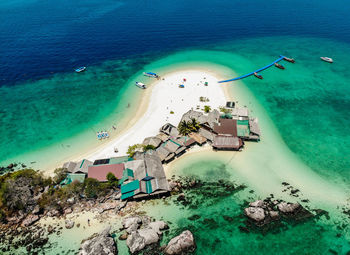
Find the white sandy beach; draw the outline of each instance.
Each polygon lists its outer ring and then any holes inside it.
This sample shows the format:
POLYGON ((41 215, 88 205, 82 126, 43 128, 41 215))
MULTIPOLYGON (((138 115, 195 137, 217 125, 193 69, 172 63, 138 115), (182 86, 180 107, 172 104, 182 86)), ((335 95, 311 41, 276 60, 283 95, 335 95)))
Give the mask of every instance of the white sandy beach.
POLYGON ((155 82, 145 90, 145 97, 140 105, 141 109, 136 114, 136 120, 133 118, 134 125, 129 128, 103 147, 89 153, 85 157, 90 160, 125 155, 128 149, 129 145, 140 143, 147 137, 157 135, 161 126, 167 123, 177 126, 183 114, 191 109, 203 109, 206 104, 213 109, 225 105, 227 96, 225 94, 224 87, 216 82, 219 80, 213 74, 200 70, 192 70, 178 71, 162 76, 161 80, 155 82), (200 102, 199 97, 205 97, 209 99, 209 102, 200 102), (185 88, 179 88, 179 84, 183 84, 185 88), (115 153, 113 148, 117 148, 119 152, 115 153), (208 86, 203 85, 208 81, 208 86), (186 81, 182 81, 185 77, 186 81))

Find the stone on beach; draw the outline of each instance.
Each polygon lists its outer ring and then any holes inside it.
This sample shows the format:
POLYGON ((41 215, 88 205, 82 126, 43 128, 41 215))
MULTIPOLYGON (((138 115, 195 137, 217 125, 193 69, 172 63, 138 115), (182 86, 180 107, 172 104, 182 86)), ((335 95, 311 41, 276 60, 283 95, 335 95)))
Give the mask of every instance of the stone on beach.
POLYGON ((110 235, 110 228, 107 228, 99 234, 96 235, 96 234, 87 240, 83 241, 83 242, 80 249, 79 255, 107 255, 118 254, 116 244, 113 239, 110 235))
POLYGON ((166 247, 165 246, 164 252, 169 255, 182 254, 186 252, 192 252, 195 250, 196 246, 194 238, 192 233, 188 230, 186 230, 179 235, 170 240, 170 241, 166 247))
POLYGON ((71 220, 66 220, 65 223, 65 227, 68 229, 70 229, 74 227, 75 222, 71 220))

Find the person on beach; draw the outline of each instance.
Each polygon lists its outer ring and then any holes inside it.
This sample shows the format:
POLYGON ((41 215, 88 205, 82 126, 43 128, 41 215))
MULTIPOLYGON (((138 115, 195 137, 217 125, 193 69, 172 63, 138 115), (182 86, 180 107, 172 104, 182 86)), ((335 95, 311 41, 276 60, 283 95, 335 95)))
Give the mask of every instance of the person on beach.
POLYGON ((90 226, 90 219, 88 219, 88 226, 90 226))

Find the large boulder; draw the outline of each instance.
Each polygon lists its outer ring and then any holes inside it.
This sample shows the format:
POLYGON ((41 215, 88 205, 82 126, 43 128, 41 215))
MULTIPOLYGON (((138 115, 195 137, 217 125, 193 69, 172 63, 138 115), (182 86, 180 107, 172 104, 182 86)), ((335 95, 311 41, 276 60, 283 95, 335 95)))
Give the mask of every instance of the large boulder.
POLYGON ((129 235, 126 242, 129 249, 131 253, 134 253, 141 250, 146 246, 146 242, 144 237, 140 235, 138 231, 134 231, 131 235, 129 235))
POLYGON ((130 217, 123 219, 122 224, 123 228, 126 229, 127 233, 129 233, 129 234, 138 229, 142 223, 142 221, 141 217, 136 216, 134 217, 130 217))
POLYGON ((156 222, 152 222, 148 224, 148 227, 152 229, 159 235, 163 234, 162 233, 160 230, 168 229, 168 226, 166 222, 162 221, 154 221, 156 222))
POLYGON ((65 223, 65 228, 70 229, 74 227, 75 222, 71 220, 66 220, 65 223))
POLYGON ((255 221, 256 222, 260 222, 264 220, 265 218, 265 214, 264 209, 263 209, 259 207, 247 207, 249 208, 245 208, 244 211, 245 215, 250 219, 255 221))
POLYGON ((107 228, 99 234, 96 235, 96 234, 87 240, 83 241, 83 242, 80 249, 79 255, 96 255, 94 254, 103 255, 110 255, 117 254, 117 248, 113 238, 110 235, 110 228, 107 228))
POLYGON ((296 203, 290 203, 282 202, 277 205, 277 206, 280 212, 287 214, 292 214, 296 212, 300 208, 300 204, 296 203))
POLYGON ((147 228, 145 229, 141 229, 137 231, 140 236, 144 238, 145 245, 154 244, 152 243, 157 243, 159 241, 159 237, 158 233, 151 228, 147 228))
POLYGON ((182 254, 188 252, 192 252, 194 251, 196 247, 194 238, 192 233, 188 230, 186 230, 179 235, 170 240, 170 241, 166 247, 165 246, 164 252, 169 255, 178 254, 182 254))

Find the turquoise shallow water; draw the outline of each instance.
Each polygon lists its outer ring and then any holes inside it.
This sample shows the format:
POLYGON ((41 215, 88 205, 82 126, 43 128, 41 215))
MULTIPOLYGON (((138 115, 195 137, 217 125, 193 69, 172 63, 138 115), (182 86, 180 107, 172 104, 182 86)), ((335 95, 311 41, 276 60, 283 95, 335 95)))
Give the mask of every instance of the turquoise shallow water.
MULTIPOLYGON (((347 113, 349 106, 350 78, 346 68, 350 63, 350 59, 342 57, 350 54, 350 47, 346 44, 325 39, 315 38, 281 37, 266 37, 266 38, 231 41, 218 45, 208 45, 194 51, 187 50, 168 55, 148 56, 120 61, 109 61, 99 66, 89 68, 87 72, 81 75, 73 74, 64 74, 56 75, 51 78, 9 87, 4 86, 0 88, 2 97, 0 104, 2 124, 0 128, 1 139, 0 161, 7 163, 15 158, 19 162, 28 152, 54 144, 59 148, 64 148, 66 156, 73 152, 84 148, 88 144, 96 143, 95 132, 101 129, 111 130, 111 125, 117 123, 126 116, 127 104, 137 100, 137 90, 132 90, 134 77, 130 79, 134 74, 140 74, 142 69, 159 71, 184 65, 200 65, 209 66, 213 64, 221 65, 233 70, 238 74, 245 74, 272 61, 282 54, 296 58, 296 64, 285 64, 287 69, 282 71, 275 68, 271 68, 263 72, 265 79, 261 81, 251 77, 242 81, 254 94, 273 120, 287 145, 294 152, 311 168, 325 176, 346 181, 350 180, 350 139, 349 135, 350 119, 347 113), (319 55, 331 55, 335 60, 335 64, 328 64, 319 60, 319 55), (78 140, 84 147, 73 141, 65 142, 70 138, 82 132, 86 133, 78 140), (263 50, 259 45, 264 45, 263 50)), ((31 156, 35 161, 39 160, 43 150, 31 156)), ((228 78, 232 75, 225 69, 228 78)), ((235 82, 229 86, 238 86, 235 82)))

